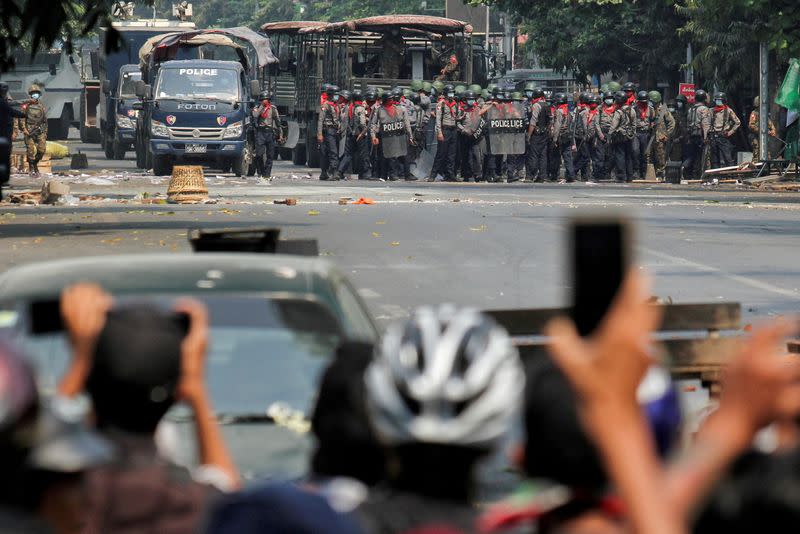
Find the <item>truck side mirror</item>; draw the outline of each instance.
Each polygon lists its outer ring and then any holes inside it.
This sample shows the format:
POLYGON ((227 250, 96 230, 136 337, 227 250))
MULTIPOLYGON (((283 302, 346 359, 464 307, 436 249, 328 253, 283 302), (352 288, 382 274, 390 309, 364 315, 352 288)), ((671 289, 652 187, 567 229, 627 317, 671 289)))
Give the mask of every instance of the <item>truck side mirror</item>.
POLYGON ((252 98, 255 99, 261 91, 261 85, 259 81, 260 80, 251 80, 250 83, 250 93, 252 98))
POLYGON ((110 86, 110 80, 103 80, 102 85, 102 92, 105 94, 109 94, 111 89, 110 86))
POLYGON ((142 80, 138 80, 135 84, 134 91, 135 95, 139 98, 144 98, 145 94, 145 89, 146 85, 144 81, 142 80))
POLYGON ((143 109, 143 103, 139 101, 136 101, 131 104, 132 109, 138 111, 142 111, 143 109))

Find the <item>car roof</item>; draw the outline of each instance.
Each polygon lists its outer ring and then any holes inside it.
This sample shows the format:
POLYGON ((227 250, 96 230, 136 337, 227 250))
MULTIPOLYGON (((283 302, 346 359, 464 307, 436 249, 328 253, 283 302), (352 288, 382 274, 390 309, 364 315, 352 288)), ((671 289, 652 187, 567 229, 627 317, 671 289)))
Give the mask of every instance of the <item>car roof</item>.
POLYGON ((332 264, 323 259, 285 255, 242 253, 161 253, 151 254, 95 256, 34 263, 13 268, 0 275, 0 300, 25 300, 48 299, 56 297, 65 286, 82 281, 96 282, 112 293, 124 294, 151 293, 185 294, 209 291, 218 292, 264 292, 313 293, 317 284, 338 272, 332 264))
POLYGON ((160 69, 171 68, 203 68, 210 67, 243 70, 242 64, 237 61, 198 59, 189 59, 187 60, 170 60, 160 63, 160 69))

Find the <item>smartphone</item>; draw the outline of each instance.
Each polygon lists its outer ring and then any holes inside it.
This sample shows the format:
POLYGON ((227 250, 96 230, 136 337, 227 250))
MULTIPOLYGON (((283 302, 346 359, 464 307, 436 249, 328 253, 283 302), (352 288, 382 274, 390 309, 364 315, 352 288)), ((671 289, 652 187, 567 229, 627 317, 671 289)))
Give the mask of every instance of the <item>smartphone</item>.
POLYGON ((631 263, 631 226, 624 217, 595 217, 593 218, 577 218, 571 221, 569 233, 570 237, 571 255, 572 291, 570 313, 580 335, 587 336, 595 330, 607 312, 622 283, 631 263))

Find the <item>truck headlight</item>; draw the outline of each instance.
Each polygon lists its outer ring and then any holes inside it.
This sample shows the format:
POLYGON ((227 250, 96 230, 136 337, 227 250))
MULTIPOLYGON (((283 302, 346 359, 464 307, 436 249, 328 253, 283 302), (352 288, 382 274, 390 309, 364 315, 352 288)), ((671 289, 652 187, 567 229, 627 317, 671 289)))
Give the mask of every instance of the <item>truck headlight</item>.
POLYGON ((225 139, 241 137, 243 132, 243 124, 241 121, 234 123, 225 128, 223 136, 225 139))
POLYGON ((135 126, 132 120, 128 116, 124 115, 117 115, 117 127, 124 129, 133 129, 135 126))
POLYGON ((158 121, 151 120, 151 135, 159 137, 169 137, 169 131, 166 125, 158 121))

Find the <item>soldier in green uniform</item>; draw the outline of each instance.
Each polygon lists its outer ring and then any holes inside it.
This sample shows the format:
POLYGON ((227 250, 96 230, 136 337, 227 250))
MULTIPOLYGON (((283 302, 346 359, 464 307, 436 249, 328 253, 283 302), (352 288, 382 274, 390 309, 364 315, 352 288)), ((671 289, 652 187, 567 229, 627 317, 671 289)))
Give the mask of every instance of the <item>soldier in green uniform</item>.
POLYGON ((675 119, 667 107, 663 104, 661 93, 655 90, 648 93, 649 100, 652 103, 655 114, 655 137, 652 144, 653 145, 651 158, 657 175, 663 178, 666 164, 666 148, 675 133, 676 125, 675 119))
POLYGON ((23 109, 25 116, 21 121, 21 128, 25 138, 25 142, 27 150, 27 158, 29 165, 29 171, 32 176, 39 176, 38 164, 46 152, 47 126, 46 107, 40 102, 41 92, 40 86, 33 84, 30 88, 28 93, 30 97, 29 101, 23 105, 23 109))
POLYGON ((447 62, 440 71, 440 74, 435 79, 442 82, 449 81, 457 81, 460 77, 460 72, 458 60, 456 54, 451 54, 447 62))

